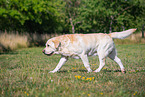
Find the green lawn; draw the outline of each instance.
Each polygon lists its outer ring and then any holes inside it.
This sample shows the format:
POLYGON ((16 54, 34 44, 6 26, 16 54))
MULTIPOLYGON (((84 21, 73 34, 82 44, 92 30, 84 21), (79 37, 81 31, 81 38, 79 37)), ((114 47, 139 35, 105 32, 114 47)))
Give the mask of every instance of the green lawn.
MULTIPOLYGON (((0 56, 0 97, 21 96, 25 97, 29 96, 36 97, 60 97, 58 96, 67 97, 102 97, 140 97, 145 97, 145 45, 116 45, 118 52, 118 56, 122 61, 126 70, 126 74, 122 74, 119 67, 116 63, 109 59, 106 60, 106 64, 102 70, 98 73, 87 73, 86 69, 85 69, 81 60, 71 59, 66 63, 58 73, 51 74, 47 73, 55 68, 60 58, 60 55, 55 55, 48 57, 42 53, 43 48, 31 48, 21 49, 14 52, 2 54, 0 56)), ((98 56, 94 57, 90 57, 89 59, 92 69, 95 70, 99 65, 98 56)))

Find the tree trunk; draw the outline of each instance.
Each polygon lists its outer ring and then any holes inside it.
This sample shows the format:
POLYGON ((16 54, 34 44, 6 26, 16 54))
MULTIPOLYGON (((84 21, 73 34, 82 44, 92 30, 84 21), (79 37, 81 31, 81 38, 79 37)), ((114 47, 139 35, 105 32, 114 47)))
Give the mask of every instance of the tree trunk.
POLYGON ((143 23, 142 30, 142 38, 144 38, 144 25, 143 23))
POLYGON ((111 20, 110 24, 109 33, 112 33, 112 26, 113 18, 115 17, 111 16, 111 20))
POLYGON ((72 21, 72 18, 70 18, 70 22, 72 27, 72 33, 74 34, 75 33, 75 29, 74 25, 72 21))
POLYGON ((112 19, 111 19, 109 31, 109 33, 112 33, 112 19))
POLYGON ((125 30, 125 28, 122 24, 122 28, 124 32, 125 30))

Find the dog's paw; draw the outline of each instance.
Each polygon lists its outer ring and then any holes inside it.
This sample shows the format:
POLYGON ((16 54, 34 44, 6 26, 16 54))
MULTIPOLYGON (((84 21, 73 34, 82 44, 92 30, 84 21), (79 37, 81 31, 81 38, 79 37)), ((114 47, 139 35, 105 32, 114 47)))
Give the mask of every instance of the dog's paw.
POLYGON ((96 73, 99 72, 100 72, 100 70, 96 69, 98 70, 92 71, 96 73))
POLYGON ((87 71, 87 73, 91 73, 93 71, 87 71))
POLYGON ((98 71, 93 71, 94 73, 98 73, 98 71))
POLYGON ((126 73, 125 69, 122 69, 121 72, 125 74, 126 73))
POLYGON ((86 72, 88 73, 93 72, 91 71, 93 70, 89 70, 89 71, 86 72))

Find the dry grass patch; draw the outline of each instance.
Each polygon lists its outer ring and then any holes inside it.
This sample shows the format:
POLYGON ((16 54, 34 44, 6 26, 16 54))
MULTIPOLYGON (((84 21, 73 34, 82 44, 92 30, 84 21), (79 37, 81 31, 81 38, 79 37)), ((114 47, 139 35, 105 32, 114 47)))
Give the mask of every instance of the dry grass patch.
POLYGON ((11 33, 13 34, 4 33, 1 33, 0 36, 0 52, 2 52, 6 50, 16 50, 18 48, 23 48, 26 47, 24 48, 28 47, 29 43, 28 41, 28 37, 25 35, 15 34, 11 33))
POLYGON ((8 51, 13 51, 20 48, 24 48, 36 46, 44 46, 47 40, 51 38, 52 37, 58 36, 60 34, 43 34, 31 33, 33 34, 26 33, 22 34, 11 32, 12 33, 3 32, 1 33, 0 34, 0 53, 2 53, 8 51))

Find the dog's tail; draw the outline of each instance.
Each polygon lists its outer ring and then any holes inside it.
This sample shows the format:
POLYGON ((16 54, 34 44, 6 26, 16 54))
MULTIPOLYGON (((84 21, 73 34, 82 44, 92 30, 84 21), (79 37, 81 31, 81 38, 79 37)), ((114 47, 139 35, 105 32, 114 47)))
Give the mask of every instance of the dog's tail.
POLYGON ((134 32, 137 30, 135 29, 130 29, 125 31, 119 32, 114 32, 109 34, 113 39, 117 39, 115 38, 119 39, 123 39, 129 36, 134 32))

